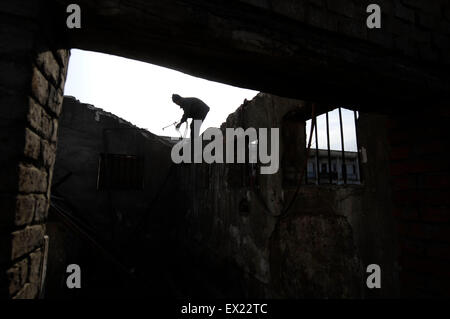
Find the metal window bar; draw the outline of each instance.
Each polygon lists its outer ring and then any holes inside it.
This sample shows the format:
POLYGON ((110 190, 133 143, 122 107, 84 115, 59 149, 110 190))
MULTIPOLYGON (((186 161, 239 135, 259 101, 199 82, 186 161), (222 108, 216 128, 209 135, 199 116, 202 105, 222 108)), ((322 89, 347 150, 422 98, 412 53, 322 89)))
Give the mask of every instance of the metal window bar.
POLYGON ((347 176, 345 159, 344 140, 343 131, 342 116, 341 107, 338 108, 339 112, 340 130, 341 139, 342 153, 342 175, 344 183, 345 184, 347 184, 347 176))
POLYGON ((329 183, 332 184, 332 178, 331 159, 331 154, 330 145, 329 126, 329 116, 327 111, 326 114, 326 123, 327 141, 327 149, 328 165, 328 169, 329 183))
POLYGON ((319 155, 318 138, 317 119, 317 118, 315 115, 313 121, 314 121, 314 125, 316 148, 316 183, 317 185, 320 184, 319 167, 319 155))
MULTIPOLYGON (((305 166, 304 179, 305 177, 305 184, 308 184, 308 174, 309 160, 309 156, 307 151, 306 149, 305 156, 307 157, 306 162, 307 162, 305 166)), ((306 128, 306 124, 305 127, 305 136, 307 137, 307 141, 306 142, 308 141, 307 131, 306 128)), ((311 124, 312 126, 312 122, 311 120, 311 124)))
POLYGON ((354 121, 355 127, 356 145, 357 150, 358 168, 358 172, 359 182, 362 183, 363 181, 363 175, 361 163, 361 154, 359 146, 358 136, 357 127, 357 112, 358 111, 354 110, 354 121))

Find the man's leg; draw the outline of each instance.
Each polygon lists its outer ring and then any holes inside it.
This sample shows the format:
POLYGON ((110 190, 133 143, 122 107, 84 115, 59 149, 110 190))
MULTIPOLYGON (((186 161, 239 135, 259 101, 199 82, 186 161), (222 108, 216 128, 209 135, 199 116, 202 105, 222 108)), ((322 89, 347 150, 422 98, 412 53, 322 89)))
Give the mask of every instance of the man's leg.
POLYGON ((191 139, 193 135, 198 136, 200 136, 200 131, 202 123, 203 123, 204 117, 203 118, 199 118, 193 119, 192 120, 190 128, 191 132, 191 139), (197 122, 196 126, 195 123, 195 122, 197 122))
POLYGON ((203 113, 201 117, 202 123, 204 121, 206 117, 209 112, 209 109, 208 109, 204 111, 204 115, 203 113))
POLYGON ((191 121, 190 128, 190 133, 191 141, 193 141, 194 137, 194 121, 196 120, 192 119, 191 121))
POLYGON ((200 115, 200 117, 196 120, 200 121, 198 128, 199 126, 199 136, 200 134, 201 127, 209 111, 208 109, 207 111, 200 115))
POLYGON ((200 137, 200 129, 202 122, 200 119, 192 119, 191 126, 190 125, 191 135, 191 148, 193 156, 192 159, 191 157, 193 163, 195 162, 199 163, 201 162, 203 146, 202 148, 202 140, 200 137))

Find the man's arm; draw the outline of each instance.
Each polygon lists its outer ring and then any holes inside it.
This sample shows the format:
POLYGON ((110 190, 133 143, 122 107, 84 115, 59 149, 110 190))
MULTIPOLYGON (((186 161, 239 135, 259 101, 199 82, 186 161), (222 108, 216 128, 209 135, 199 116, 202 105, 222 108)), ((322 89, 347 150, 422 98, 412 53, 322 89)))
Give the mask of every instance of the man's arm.
POLYGON ((186 122, 187 118, 187 115, 185 111, 180 121, 176 126, 177 130, 181 125, 182 123, 186 122))
POLYGON ((176 127, 177 128, 179 128, 180 127, 182 123, 186 122, 187 120, 191 115, 191 106, 188 99, 182 99, 180 103, 180 106, 182 106, 184 113, 179 123, 176 127))

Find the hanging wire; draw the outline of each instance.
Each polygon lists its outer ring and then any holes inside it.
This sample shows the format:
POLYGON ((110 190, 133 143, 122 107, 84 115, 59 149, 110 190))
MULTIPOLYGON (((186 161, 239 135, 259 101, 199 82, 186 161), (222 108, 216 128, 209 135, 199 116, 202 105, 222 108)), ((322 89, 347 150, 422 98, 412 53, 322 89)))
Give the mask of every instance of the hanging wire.
POLYGON ((307 146, 306 156, 302 166, 302 170, 300 172, 300 177, 298 181, 296 190, 293 197, 290 202, 288 206, 283 211, 280 215, 280 219, 281 219, 285 218, 288 214, 290 210, 298 195, 301 184, 303 179, 303 175, 304 175, 307 168, 307 164, 310 152, 313 132, 314 129, 318 130, 316 126, 317 124, 315 110, 315 105, 313 102, 312 107, 312 112, 311 117, 313 120, 311 124, 311 127, 309 137, 308 148, 307 146))

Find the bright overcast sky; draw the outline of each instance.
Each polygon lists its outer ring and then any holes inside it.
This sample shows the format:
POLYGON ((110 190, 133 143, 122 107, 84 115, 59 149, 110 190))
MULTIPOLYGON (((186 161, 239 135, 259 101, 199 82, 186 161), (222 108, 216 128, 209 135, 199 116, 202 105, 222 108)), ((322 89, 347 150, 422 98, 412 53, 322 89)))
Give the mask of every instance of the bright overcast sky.
MULTIPOLYGON (((72 49, 64 94, 73 96, 82 102, 90 104, 103 109, 155 134, 170 136, 180 136, 173 127, 167 128, 163 132, 162 128, 180 119, 183 111, 171 101, 171 93, 176 93, 184 97, 198 97, 210 106, 210 111, 202 127, 202 131, 208 127, 219 127, 226 119, 228 115, 236 110, 245 99, 251 100, 258 92, 251 90, 239 88, 195 77, 173 70, 142 62, 105 54, 72 49)), ((345 149, 352 151, 356 150, 353 111, 343 110, 345 149)), ((332 149, 340 149, 340 139, 339 122, 337 111, 330 112, 330 136, 332 149)), ((326 148, 325 115, 318 117, 319 148, 326 148)))
MULTIPOLYGON (((170 136, 180 136, 173 127, 163 130, 163 127, 181 119, 183 113, 179 106, 173 103, 171 99, 172 93, 176 93, 184 97, 198 97, 211 107, 202 128, 202 132, 206 127, 219 127, 226 119, 228 115, 236 110, 243 102, 245 98, 250 100, 259 92, 251 90, 239 88, 195 77, 170 69, 157 66, 151 64, 110 55, 73 49, 70 58, 67 82, 65 86, 64 94, 73 96, 82 102, 90 104, 103 109, 155 134, 170 136)), ((185 126, 181 126, 182 133, 185 126)))

